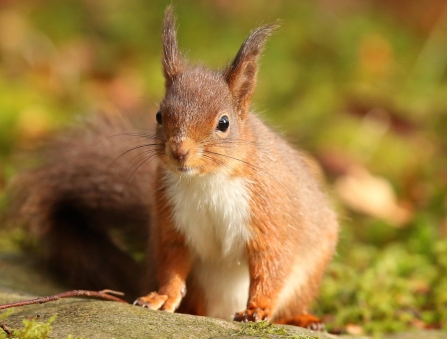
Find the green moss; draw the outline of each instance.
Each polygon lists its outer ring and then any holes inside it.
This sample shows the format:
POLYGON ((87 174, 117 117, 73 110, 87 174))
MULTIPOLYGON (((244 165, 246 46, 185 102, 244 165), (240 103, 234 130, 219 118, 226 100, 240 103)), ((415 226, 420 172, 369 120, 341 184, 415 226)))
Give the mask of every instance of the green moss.
MULTIPOLYGON (((18 329, 9 329, 12 333, 11 337, 4 331, 0 329, 0 339, 5 339, 9 338, 18 339, 49 339, 52 328, 52 324, 56 319, 56 315, 52 315, 46 322, 41 322, 36 319, 27 319, 23 320, 23 327, 18 329)), ((6 319, 12 312, 6 312, 0 315, 0 320, 6 319)), ((70 335, 65 339, 82 339, 80 338, 76 338, 70 335)))
POLYGON ((40 322, 35 319, 27 320, 23 320, 24 327, 20 329, 13 330, 13 335, 21 339, 34 339, 38 338, 41 339, 45 339, 49 338, 49 335, 52 329, 52 324, 55 320, 57 316, 53 316, 46 322, 40 322))
POLYGON ((271 338, 271 335, 279 336, 283 338, 292 339, 318 339, 318 337, 314 336, 299 334, 294 334, 287 330, 286 328, 277 326, 272 324, 267 321, 263 321, 259 322, 251 322, 243 323, 241 329, 236 333, 232 336, 249 336, 267 338, 265 339, 271 338))
MULTIPOLYGON (((333 317, 326 324, 329 331, 341 329, 347 324, 356 324, 362 327, 364 333, 375 335, 404 331, 416 325, 437 328, 445 326, 447 315, 446 309, 447 303, 447 239, 437 239, 437 234, 428 232, 431 226, 419 221, 419 225, 414 225, 404 241, 390 243, 380 249, 372 245, 359 245, 350 249, 345 253, 341 250, 336 259, 331 263, 322 287, 318 313, 333 317)), ((345 238, 340 249, 344 246, 345 238)))

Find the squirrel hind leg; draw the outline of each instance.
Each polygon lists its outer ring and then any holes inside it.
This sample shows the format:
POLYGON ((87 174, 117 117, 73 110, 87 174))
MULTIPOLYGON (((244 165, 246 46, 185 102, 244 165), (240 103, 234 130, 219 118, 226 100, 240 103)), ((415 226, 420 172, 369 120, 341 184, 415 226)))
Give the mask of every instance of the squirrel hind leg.
POLYGON ((119 249, 113 242, 105 230, 101 230, 101 227, 94 227, 93 222, 79 210, 69 204, 60 205, 53 211, 52 224, 43 240, 45 255, 49 265, 57 275, 61 276, 76 289, 92 289, 97 290, 110 289, 125 292, 127 300, 133 300, 139 293, 142 277, 143 268, 128 254, 119 249))
POLYGON ((274 323, 279 324, 284 324, 296 326, 306 328, 315 331, 325 331, 325 326, 322 320, 315 316, 311 314, 300 314, 293 317, 287 318, 281 318, 274 321, 274 323))

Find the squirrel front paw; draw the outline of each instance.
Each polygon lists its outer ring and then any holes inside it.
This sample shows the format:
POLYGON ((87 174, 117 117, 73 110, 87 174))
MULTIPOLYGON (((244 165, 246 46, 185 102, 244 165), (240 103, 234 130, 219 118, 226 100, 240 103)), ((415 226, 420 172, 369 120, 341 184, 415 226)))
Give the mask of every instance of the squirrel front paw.
POLYGON ((180 298, 171 298, 167 295, 163 295, 156 292, 151 292, 150 294, 141 297, 134 301, 134 305, 136 305, 151 309, 152 310, 163 310, 169 312, 174 312, 181 300, 175 300, 180 298))
POLYGON ((269 310, 270 309, 257 307, 253 305, 249 305, 246 310, 241 312, 237 312, 233 315, 233 319, 234 321, 243 322, 256 322, 264 320, 268 320, 270 317, 271 311, 269 310))

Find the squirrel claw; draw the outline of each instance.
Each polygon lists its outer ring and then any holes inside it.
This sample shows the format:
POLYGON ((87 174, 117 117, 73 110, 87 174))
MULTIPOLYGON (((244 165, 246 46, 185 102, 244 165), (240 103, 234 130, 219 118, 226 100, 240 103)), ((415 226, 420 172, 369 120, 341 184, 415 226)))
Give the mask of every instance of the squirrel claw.
POLYGON ((233 319, 234 321, 243 322, 258 322, 262 320, 268 320, 269 318, 269 312, 265 309, 254 307, 250 307, 245 310, 246 311, 241 312, 237 312, 233 315, 233 319))
POLYGON ((151 292, 151 293, 145 296, 136 299, 133 305, 142 306, 140 307, 147 308, 153 310, 158 310, 162 308, 167 300, 168 300, 168 296, 166 295, 161 295, 156 292, 151 292))

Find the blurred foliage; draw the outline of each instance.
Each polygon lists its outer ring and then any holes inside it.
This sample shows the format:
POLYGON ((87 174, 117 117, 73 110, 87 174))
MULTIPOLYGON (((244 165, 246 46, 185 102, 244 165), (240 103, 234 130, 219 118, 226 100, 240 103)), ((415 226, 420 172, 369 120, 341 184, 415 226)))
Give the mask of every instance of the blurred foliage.
MULTIPOLYGON (((315 155, 328 176, 334 201, 338 207, 343 228, 338 253, 330 267, 316 308, 320 314, 326 314, 328 328, 337 331, 377 334, 415 328, 437 328, 447 325, 447 160, 445 153, 447 146, 447 10, 444 0, 432 0, 425 2, 373 0, 261 1, 198 1, 174 1, 179 23, 179 41, 189 58, 222 68, 234 55, 249 30, 259 24, 281 19, 281 28, 269 43, 262 64, 253 105, 269 123, 284 131, 290 139, 315 155)), ((76 116, 99 110, 112 111, 119 110, 131 115, 140 112, 153 113, 163 93, 163 81, 160 66, 160 31, 164 8, 171 1, 117 0, 70 0, 4 1, 0 2, 0 208, 4 203, 3 189, 6 183, 17 171, 19 162, 13 155, 18 151, 32 149, 54 131, 73 121, 76 116)))

